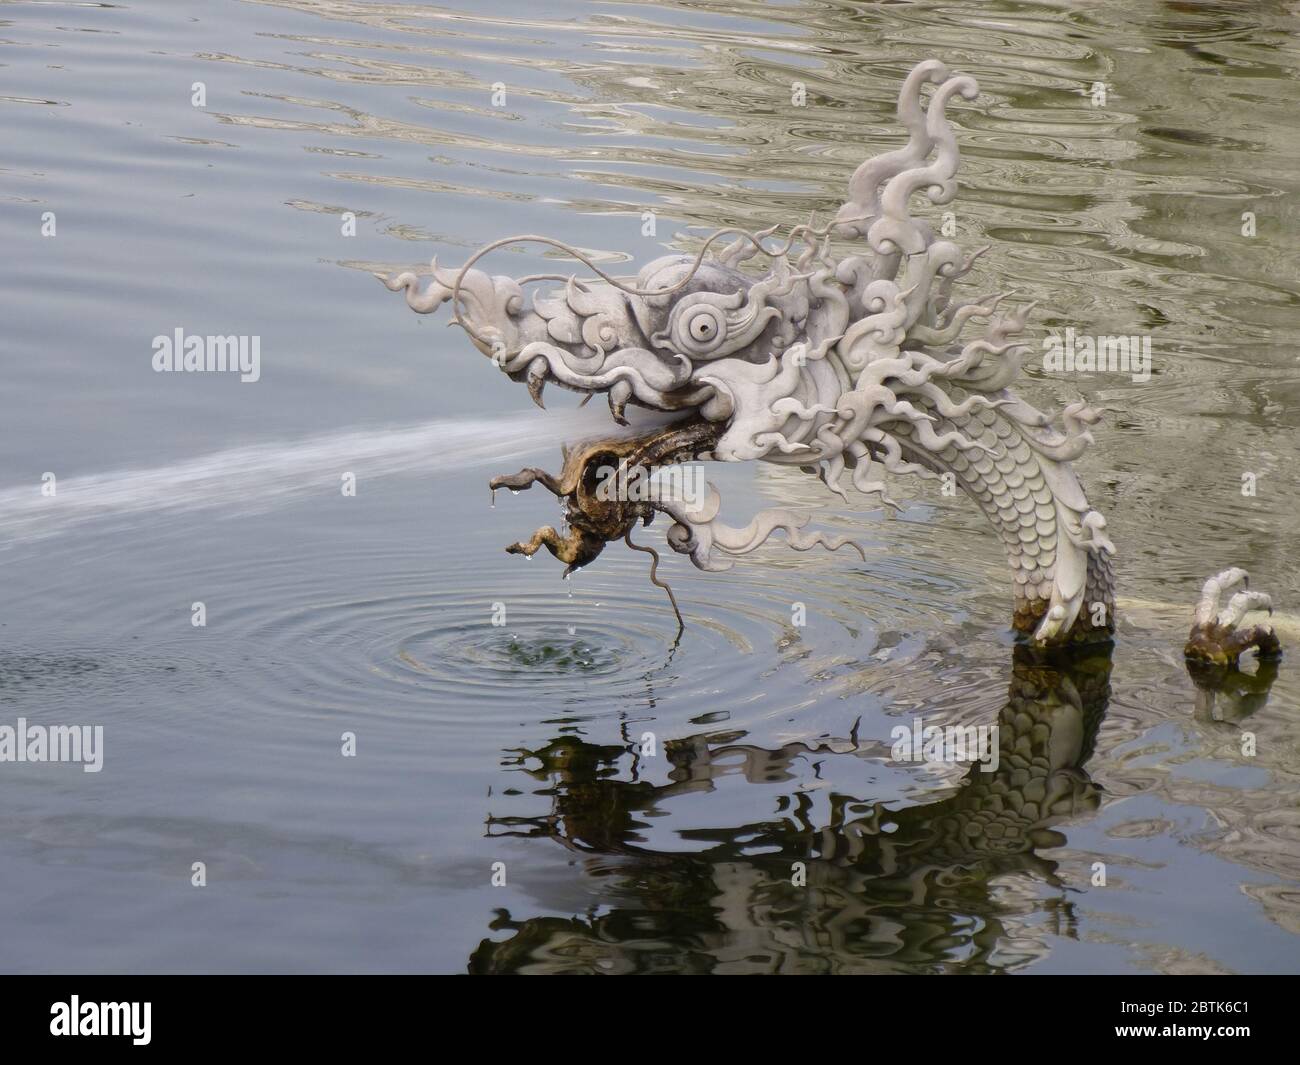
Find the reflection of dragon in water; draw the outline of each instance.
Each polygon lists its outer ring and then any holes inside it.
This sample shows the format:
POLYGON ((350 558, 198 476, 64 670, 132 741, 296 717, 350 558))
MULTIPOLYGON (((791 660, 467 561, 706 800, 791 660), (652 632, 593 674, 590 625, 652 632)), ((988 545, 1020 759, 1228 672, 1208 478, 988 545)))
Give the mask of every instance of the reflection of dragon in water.
MULTIPOLYGON (((500 909, 491 926, 498 938, 483 940, 468 962, 470 973, 769 972, 997 972, 1017 969, 1048 954, 1048 936, 1078 937, 1074 899, 1087 889, 1094 871, 1087 855, 1069 854, 1063 828, 1096 812, 1103 796, 1086 771, 1112 693, 1110 644, 1048 649, 1017 645, 1008 697, 997 718, 998 759, 992 773, 974 763, 959 785, 936 800, 898 809, 838 792, 808 791, 803 774, 823 760, 870 758, 875 752, 856 737, 788 743, 774 750, 743 742, 743 733, 704 734, 667 742, 659 753, 672 765, 665 785, 638 779, 641 766, 636 743, 598 745, 567 733, 540 749, 513 751, 507 765, 543 783, 552 808, 546 814, 488 817, 489 837, 553 839, 579 858, 589 875, 613 881, 601 896, 620 900, 610 909, 583 917, 540 916, 519 920, 500 909), (648 841, 654 825, 689 795, 707 795, 738 774, 750 785, 780 789, 772 814, 754 823, 680 830, 686 851, 661 849, 648 841), (818 795, 828 808, 817 815, 818 795)), ((1229 670, 1222 693, 1227 716, 1239 721, 1262 707, 1277 664, 1268 661, 1256 675, 1229 670)))
MULTIPOLYGON (((957 142, 944 110, 953 96, 975 99, 977 83, 931 59, 914 67, 901 88, 897 116, 910 135, 906 146, 862 163, 850 180, 848 198, 828 226, 796 225, 779 244, 769 245, 774 231, 723 230, 709 238, 696 256, 670 255, 646 265, 631 285, 602 273, 582 253, 548 237, 515 237, 489 244, 459 269, 434 268, 427 287, 410 271, 385 280, 417 312, 429 313, 446 301, 476 346, 540 403, 548 382, 587 394, 606 392, 614 419, 623 424, 628 404, 686 416, 637 440, 634 448, 644 461, 761 460, 801 467, 843 496, 842 480, 892 505, 878 470, 947 478, 971 496, 995 525, 1008 552, 1015 590, 1014 626, 1043 645, 1114 632, 1113 550, 1102 515, 1090 506, 1070 463, 1089 445, 1099 413, 1079 402, 1049 416, 1010 392, 1027 349, 1017 340, 1030 307, 1006 311, 999 296, 958 300, 952 290, 976 260, 909 213, 914 193, 944 205, 956 195, 957 142), (474 266, 485 253, 522 240, 550 245, 589 265, 597 278, 489 276, 474 266), (526 286, 538 281, 565 282, 559 291, 531 294, 526 286), (963 329, 979 324, 981 336, 961 342, 963 329), (936 86, 926 108, 921 95, 927 83, 936 86), (756 260, 767 268, 761 276, 746 270, 756 260)), ((699 500, 591 508, 571 489, 591 476, 576 467, 559 480, 530 471, 496 481, 519 489, 540 479, 567 502, 571 528, 562 534, 548 527, 510 549, 530 555, 544 546, 572 566, 591 561, 607 541, 627 536, 635 523, 663 510, 672 519, 667 542, 703 569, 725 568, 780 529, 797 549, 845 542, 802 530, 802 519, 788 510, 763 511, 741 530, 721 523, 716 490, 699 500)), ((1223 652, 1225 638, 1205 631, 1204 648, 1211 657, 1223 652)))
POLYGON ((1110 646, 1044 651, 1018 646, 1008 701, 998 717, 999 760, 993 773, 974 765, 959 788, 943 799, 898 810, 835 793, 825 825, 810 819, 811 796, 799 788, 782 800, 782 813, 762 823, 687 833, 697 849, 688 854, 659 852, 640 843, 642 831, 673 797, 712 790, 720 773, 741 771, 751 783, 797 782, 793 764, 802 757, 861 756, 852 740, 792 745, 773 751, 737 742, 734 736, 705 736, 669 743, 663 752, 673 767, 666 786, 619 778, 617 765, 627 748, 596 746, 565 736, 539 751, 520 752, 519 766, 552 786, 553 811, 547 816, 490 819, 493 835, 552 837, 580 855, 596 856, 638 902, 588 920, 539 918, 517 922, 502 914, 493 928, 514 933, 503 942, 484 941, 469 963, 472 972, 653 970, 662 965, 699 971, 885 971, 960 963, 962 971, 988 971, 1017 966, 1043 952, 1025 927, 1027 913, 1045 907, 1038 888, 1027 904, 1015 891, 1035 882, 1052 890, 1048 905, 1061 934, 1071 934, 1073 918, 1057 862, 1037 852, 1066 845, 1054 824, 1096 810, 1100 795, 1085 770, 1110 695, 1110 646), (806 869, 806 886, 794 883, 795 862, 806 869))

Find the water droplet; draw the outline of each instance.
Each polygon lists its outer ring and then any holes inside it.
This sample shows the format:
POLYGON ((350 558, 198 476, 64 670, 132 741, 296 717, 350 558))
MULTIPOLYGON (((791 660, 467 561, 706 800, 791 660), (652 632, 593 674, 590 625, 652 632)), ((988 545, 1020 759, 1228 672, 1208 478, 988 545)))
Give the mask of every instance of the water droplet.
POLYGON ((519 494, 519 490, 517 489, 512 488, 508 490, 512 493, 511 494, 516 496, 519 494))
POLYGON ((495 510, 495 500, 496 490, 494 487, 491 491, 491 498, 490 507, 495 510))
POLYGON ((576 631, 575 626, 570 625, 567 629, 569 635, 575 635, 576 631))

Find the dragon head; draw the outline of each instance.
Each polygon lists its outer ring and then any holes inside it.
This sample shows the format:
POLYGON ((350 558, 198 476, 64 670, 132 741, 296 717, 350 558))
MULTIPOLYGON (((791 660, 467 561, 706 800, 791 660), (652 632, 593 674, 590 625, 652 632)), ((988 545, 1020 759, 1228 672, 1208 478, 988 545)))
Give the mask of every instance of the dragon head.
MULTIPOLYGON (((765 366, 776 353, 785 353, 814 379, 820 376, 799 354, 839 339, 854 314, 842 286, 834 280, 834 264, 791 260, 764 247, 761 236, 727 231, 713 236, 697 256, 668 255, 647 264, 631 282, 610 277, 579 278, 490 276, 473 265, 486 252, 520 240, 559 246, 583 260, 582 253, 545 237, 519 237, 489 245, 459 270, 433 266, 431 282, 422 288, 420 276, 408 271, 384 280, 389 289, 405 291, 409 307, 426 314, 447 303, 475 346, 513 380, 525 382, 534 401, 542 407, 544 388, 551 383, 579 393, 606 393, 614 421, 626 425, 625 408, 630 404, 665 412, 694 412, 718 424, 733 420, 746 395, 730 386, 732 365, 765 366), (769 272, 758 278, 740 268, 745 261, 761 254, 771 259, 769 272), (558 290, 529 291, 535 282, 563 280, 558 290), (707 255, 723 235, 734 235, 733 243, 713 256, 707 255)), ((744 459, 761 457, 761 449, 729 446, 715 458, 744 459)))

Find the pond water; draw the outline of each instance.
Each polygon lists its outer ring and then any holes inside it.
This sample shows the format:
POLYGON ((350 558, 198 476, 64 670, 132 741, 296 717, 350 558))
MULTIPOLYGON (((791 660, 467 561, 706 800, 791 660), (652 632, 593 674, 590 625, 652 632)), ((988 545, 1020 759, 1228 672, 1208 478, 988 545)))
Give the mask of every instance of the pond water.
MULTIPOLYGON (((1300 648, 1298 297, 1300 15, 1294 3, 589 3, 424 5, 360 0, 156 3, 8 3, 0 10, 4 357, 0 390, 0 724, 102 725, 103 767, 0 763, 0 967, 7 971, 1295 972, 1300 964, 1300 680, 1285 659, 1269 692, 1198 693, 1180 654, 1201 581, 1234 564, 1274 597, 1284 646, 1300 648), (807 507, 824 527, 858 536, 867 557, 766 548, 724 573, 703 574, 669 551, 662 567, 688 620, 683 639, 641 556, 616 545, 567 583, 554 559, 507 557, 501 547, 556 517, 554 500, 536 491, 489 501, 487 478, 531 464, 557 470, 561 442, 609 424, 603 406, 557 394, 543 413, 437 316, 413 316, 369 272, 458 261, 484 242, 518 232, 562 236, 620 274, 728 224, 756 228, 834 211, 858 162, 901 143, 893 103, 906 70, 928 56, 979 78, 981 97, 950 108, 963 153, 955 238, 967 249, 988 245, 973 285, 1035 302, 1031 343, 1055 329, 1152 337, 1152 376, 1050 372, 1031 358, 1024 392, 1047 408, 1085 397, 1108 411, 1078 469, 1117 546, 1121 617, 1115 651, 1044 661, 1013 645, 1006 563, 979 510, 920 481, 895 480, 896 518, 864 498, 847 505, 792 469, 710 466, 734 521, 767 504, 807 507), (1051 757, 1051 776, 977 773, 890 760, 890 730, 917 717, 934 724, 999 725, 1051 757), (175 331, 260 337, 260 378, 153 372, 151 339, 175 331)), ((511 274, 573 269, 563 256, 532 245, 500 256, 511 274)))

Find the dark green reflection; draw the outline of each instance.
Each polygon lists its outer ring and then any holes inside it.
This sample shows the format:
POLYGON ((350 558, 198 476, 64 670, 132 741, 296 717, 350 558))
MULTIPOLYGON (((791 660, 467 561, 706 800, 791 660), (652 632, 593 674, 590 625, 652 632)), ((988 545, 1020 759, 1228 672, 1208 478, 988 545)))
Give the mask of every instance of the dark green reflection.
MULTIPOLYGON (((1097 809, 1099 793, 1084 769, 1109 702, 1111 653, 1109 645, 1051 652, 1016 647, 1008 701, 998 716, 999 766, 990 774, 973 765, 960 788, 937 801, 897 810, 849 795, 833 794, 828 824, 811 822, 811 796, 798 790, 791 762, 815 749, 801 743, 771 750, 739 742, 737 736, 697 736, 667 743, 664 753, 674 767, 667 786, 631 779, 618 765, 628 749, 564 736, 520 758, 538 778, 553 780, 552 811, 543 817, 491 819, 490 834, 550 838, 578 853, 607 858, 594 870, 611 878, 601 893, 614 908, 590 919, 537 917, 520 920, 501 910, 491 929, 512 933, 503 942, 484 940, 470 958, 470 972, 786 972, 959 970, 985 972, 1013 968, 1046 952, 1041 935, 1072 933, 1072 903, 1055 861, 1039 853, 1066 843, 1053 824, 1097 809), (792 782, 772 819, 725 828, 682 832, 695 852, 677 855, 640 845, 639 831, 663 799, 685 792, 710 791, 724 761, 732 773, 739 755, 747 782, 792 782), (806 887, 791 883, 794 862, 806 863, 806 887)), ((838 752, 819 746, 818 757, 835 758, 838 752)), ((839 744, 839 757, 856 757, 839 744)))

